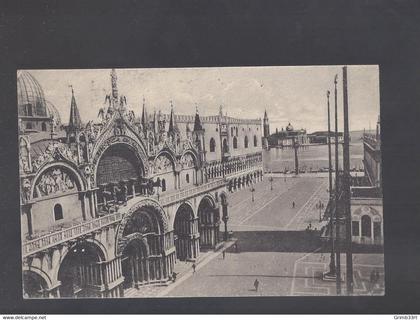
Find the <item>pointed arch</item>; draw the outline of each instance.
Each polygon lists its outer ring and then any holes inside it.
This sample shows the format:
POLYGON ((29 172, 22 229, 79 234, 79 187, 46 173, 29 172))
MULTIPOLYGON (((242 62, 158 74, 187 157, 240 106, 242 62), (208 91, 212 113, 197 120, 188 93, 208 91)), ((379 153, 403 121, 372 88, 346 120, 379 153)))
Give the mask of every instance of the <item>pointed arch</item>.
POLYGON ((210 140, 209 145, 210 143, 210 152, 215 152, 216 144, 215 139, 212 137, 210 140))

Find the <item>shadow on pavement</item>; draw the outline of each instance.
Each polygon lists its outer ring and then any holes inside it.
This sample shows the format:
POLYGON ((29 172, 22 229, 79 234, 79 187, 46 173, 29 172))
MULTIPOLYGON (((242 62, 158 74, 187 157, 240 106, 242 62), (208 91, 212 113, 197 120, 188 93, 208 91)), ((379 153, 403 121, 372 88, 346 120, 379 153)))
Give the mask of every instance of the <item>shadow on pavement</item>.
MULTIPOLYGON (((231 253, 239 252, 295 252, 299 253, 302 252, 309 253, 321 248, 318 252, 326 253, 330 253, 330 243, 321 241, 319 235, 319 231, 307 231, 304 230, 300 231, 238 231, 234 232, 234 236, 237 240, 237 247, 233 246, 226 250, 231 253)), ((383 253, 383 249, 381 246, 353 245, 352 249, 353 253, 383 253)))
MULTIPOLYGON (((213 275, 209 275, 209 277, 253 277, 253 278, 257 277, 264 278, 289 278, 291 279, 296 278, 307 279, 311 279, 314 277, 306 276, 294 276, 296 277, 290 276, 275 275, 251 274, 231 274, 233 275, 225 274, 217 274, 213 275)), ((322 277, 322 274, 319 276, 317 277, 322 277)))

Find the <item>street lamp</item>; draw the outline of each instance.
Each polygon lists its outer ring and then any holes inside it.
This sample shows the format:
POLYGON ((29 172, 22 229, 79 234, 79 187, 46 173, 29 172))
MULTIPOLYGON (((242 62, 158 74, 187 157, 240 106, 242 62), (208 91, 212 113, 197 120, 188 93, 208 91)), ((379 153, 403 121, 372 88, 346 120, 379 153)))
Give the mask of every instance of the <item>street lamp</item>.
POLYGON ((251 189, 250 189, 252 196, 252 202, 254 202, 254 195, 255 189, 253 185, 251 185, 251 189))

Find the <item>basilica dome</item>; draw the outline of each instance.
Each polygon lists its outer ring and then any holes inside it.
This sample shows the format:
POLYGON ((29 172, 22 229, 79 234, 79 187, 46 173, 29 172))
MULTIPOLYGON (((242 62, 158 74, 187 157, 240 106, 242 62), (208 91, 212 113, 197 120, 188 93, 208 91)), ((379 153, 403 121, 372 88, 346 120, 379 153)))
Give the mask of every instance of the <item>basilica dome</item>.
POLYGON ((18 116, 29 117, 48 117, 47 104, 42 87, 40 85, 36 79, 27 71, 18 71, 17 78, 17 89, 18 111, 18 116))
POLYGON ((287 127, 286 126, 286 131, 293 131, 293 127, 290 123, 290 121, 287 127))
POLYGON ((51 102, 47 101, 46 102, 47 112, 47 116, 53 119, 56 126, 58 126, 62 124, 60 115, 58 111, 54 105, 51 102))

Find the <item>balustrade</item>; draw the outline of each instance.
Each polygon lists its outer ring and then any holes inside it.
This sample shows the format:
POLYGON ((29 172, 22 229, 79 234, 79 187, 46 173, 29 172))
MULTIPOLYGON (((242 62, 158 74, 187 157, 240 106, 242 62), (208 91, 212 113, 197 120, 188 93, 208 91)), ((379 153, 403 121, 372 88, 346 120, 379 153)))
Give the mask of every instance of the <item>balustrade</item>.
MULTIPOLYGON (((58 231, 37 238, 23 243, 22 248, 22 254, 24 258, 38 251, 41 251, 59 244, 68 241, 84 234, 86 234, 117 222, 122 219, 124 212, 118 210, 117 212, 108 214, 104 216, 58 231)), ((181 201, 186 199, 225 185, 226 181, 223 179, 219 179, 205 184, 169 195, 161 197, 159 201, 161 205, 165 206, 175 202, 181 201)), ((153 198, 157 198, 154 195, 153 198)))

